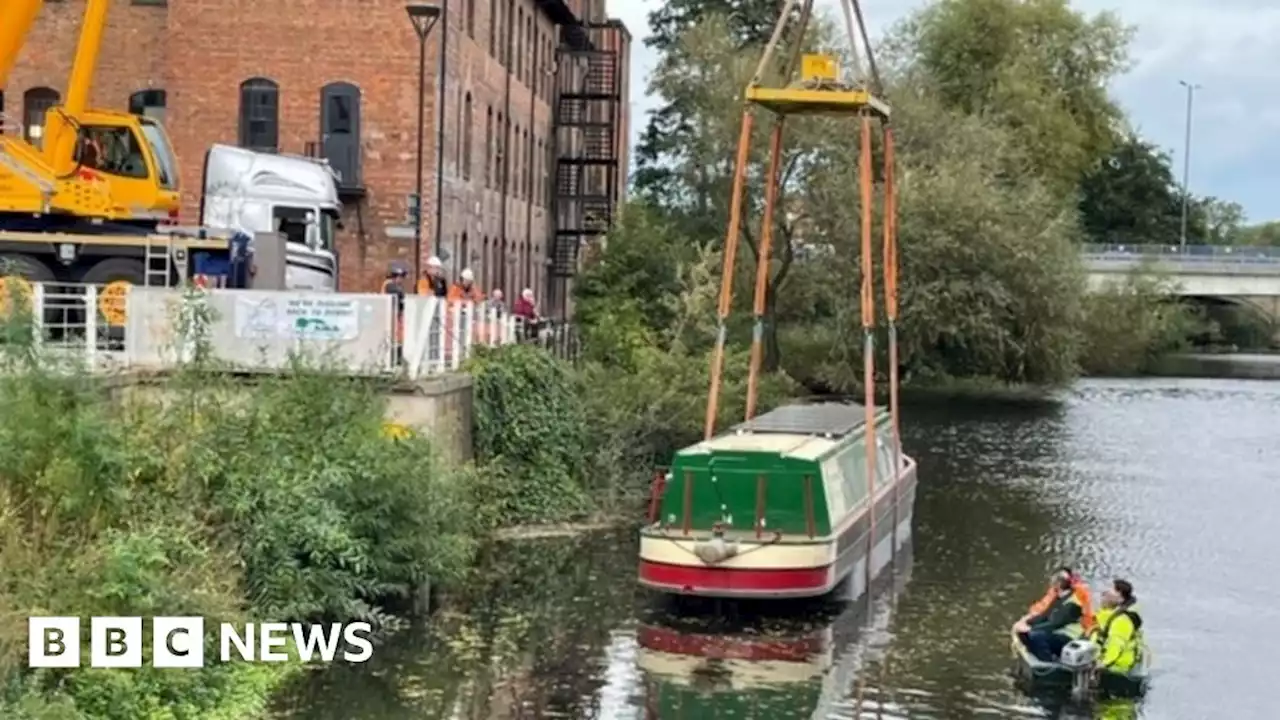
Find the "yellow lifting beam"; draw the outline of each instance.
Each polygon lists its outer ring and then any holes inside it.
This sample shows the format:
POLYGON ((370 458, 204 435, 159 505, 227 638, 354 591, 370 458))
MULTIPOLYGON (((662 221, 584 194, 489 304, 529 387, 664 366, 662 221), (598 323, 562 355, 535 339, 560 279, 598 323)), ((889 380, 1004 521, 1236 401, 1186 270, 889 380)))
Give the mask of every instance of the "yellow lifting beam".
POLYGON ((838 60, 832 55, 801 53, 813 11, 814 0, 786 0, 752 80, 744 93, 744 107, 733 181, 718 308, 719 327, 710 370, 710 384, 704 431, 707 440, 715 435, 737 251, 740 240, 743 204, 755 108, 767 109, 773 116, 766 173, 765 198, 755 280, 753 311, 754 319, 745 414, 748 421, 756 414, 762 360, 765 316, 774 221, 778 199, 785 118, 794 115, 840 115, 860 119, 859 185, 860 199, 861 316, 864 339, 864 380, 866 419, 866 476, 871 528, 868 534, 867 588, 872 580, 871 549, 874 545, 877 491, 874 330, 876 322, 873 227, 875 194, 873 166, 873 122, 881 128, 883 148, 883 175, 882 270, 889 343, 889 393, 895 474, 900 471, 897 323, 898 307, 898 262, 894 147, 889 104, 881 98, 883 89, 858 0, 839 0, 852 53, 852 75, 841 79, 838 60), (767 87, 762 84, 793 15, 797 17, 792 53, 782 70, 783 87, 767 87), (792 79, 797 63, 800 67, 799 78, 792 79), (862 67, 864 56, 869 72, 864 74, 862 67))

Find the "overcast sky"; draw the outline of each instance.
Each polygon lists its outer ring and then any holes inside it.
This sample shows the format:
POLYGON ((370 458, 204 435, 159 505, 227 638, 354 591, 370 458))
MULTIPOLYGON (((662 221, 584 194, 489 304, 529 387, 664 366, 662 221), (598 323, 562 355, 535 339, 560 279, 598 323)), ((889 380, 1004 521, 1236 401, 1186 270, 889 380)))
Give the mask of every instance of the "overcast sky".
MULTIPOLYGON (((1087 11, 1116 10, 1125 21, 1139 28, 1133 51, 1134 70, 1117 81, 1113 90, 1142 134, 1172 152, 1179 180, 1182 173, 1186 92, 1179 79, 1198 84, 1193 122, 1190 183, 1193 193, 1212 195, 1243 204, 1251 221, 1280 220, 1280 77, 1280 0, 1125 0, 1124 4, 1102 0, 1075 0, 1075 5, 1087 11)), ((634 37, 632 107, 633 129, 638 132, 656 101, 645 94, 647 76, 654 64, 654 54, 642 45, 647 32, 647 13, 664 0, 608 0, 610 14, 624 21, 634 37)), ((874 35, 922 3, 917 1, 867 0, 863 7, 874 35)), ((832 0, 818 0, 819 4, 837 7, 832 0)))

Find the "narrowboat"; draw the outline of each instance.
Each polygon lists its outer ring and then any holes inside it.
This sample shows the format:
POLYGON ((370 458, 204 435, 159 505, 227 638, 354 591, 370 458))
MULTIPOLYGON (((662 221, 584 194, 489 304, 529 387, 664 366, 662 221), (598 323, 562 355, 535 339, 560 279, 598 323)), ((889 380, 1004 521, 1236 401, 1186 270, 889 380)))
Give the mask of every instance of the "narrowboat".
POLYGON ((868 578, 874 579, 910 538, 916 479, 915 461, 895 451, 897 441, 889 412, 875 411, 876 472, 873 485, 867 482, 868 437, 865 407, 850 402, 782 406, 735 427, 724 434, 678 451, 668 472, 656 480, 647 523, 641 530, 638 574, 641 585, 666 594, 734 598, 797 598, 823 596, 839 588, 841 597, 852 600, 866 591, 868 578))

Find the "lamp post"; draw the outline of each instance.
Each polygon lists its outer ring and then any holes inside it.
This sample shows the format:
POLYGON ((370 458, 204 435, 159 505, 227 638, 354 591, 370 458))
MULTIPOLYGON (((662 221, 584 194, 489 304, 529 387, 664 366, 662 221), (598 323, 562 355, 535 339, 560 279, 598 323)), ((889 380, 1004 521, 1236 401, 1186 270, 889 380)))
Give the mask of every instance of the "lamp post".
MULTIPOLYGON (((414 226, 414 279, 421 277, 422 259, 422 217, 423 173, 423 154, 425 123, 426 63, 426 41, 432 30, 443 14, 442 8, 434 3, 412 3, 405 7, 419 40, 418 102, 417 129, 416 172, 415 194, 410 198, 409 214, 414 226)), ((437 177, 437 187, 440 182, 439 171, 437 177)), ((440 209, 437 202, 437 215, 440 209)), ((437 216, 437 227, 440 222, 437 216)))
POLYGON ((1189 83, 1183 79, 1178 82, 1186 89, 1186 104, 1183 181, 1181 215, 1181 226, 1180 241, 1181 251, 1185 253, 1188 240, 1189 196, 1189 176, 1192 124, 1193 97, 1196 90, 1201 89, 1202 85, 1189 83))

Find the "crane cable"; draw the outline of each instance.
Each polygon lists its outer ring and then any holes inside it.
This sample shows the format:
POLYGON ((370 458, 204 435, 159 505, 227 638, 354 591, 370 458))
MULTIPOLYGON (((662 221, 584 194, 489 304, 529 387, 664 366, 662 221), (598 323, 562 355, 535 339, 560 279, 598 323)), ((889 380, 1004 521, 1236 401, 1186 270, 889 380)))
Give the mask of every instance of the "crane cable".
MULTIPOLYGON (((785 119, 785 115, 775 114, 770 137, 769 156, 765 178, 766 186, 766 197, 761 232, 761 239, 757 249, 755 285, 753 303, 753 335, 750 349, 745 417, 745 421, 749 421, 755 416, 758 402, 759 380, 764 352, 763 347, 772 246, 776 205, 780 188, 781 158, 785 119)), ((800 60, 809 21, 815 0, 805 0, 800 12, 798 37, 794 40, 791 54, 781 71, 784 81, 789 79, 800 60)), ((786 21, 785 13, 780 20, 780 26, 786 21)))

